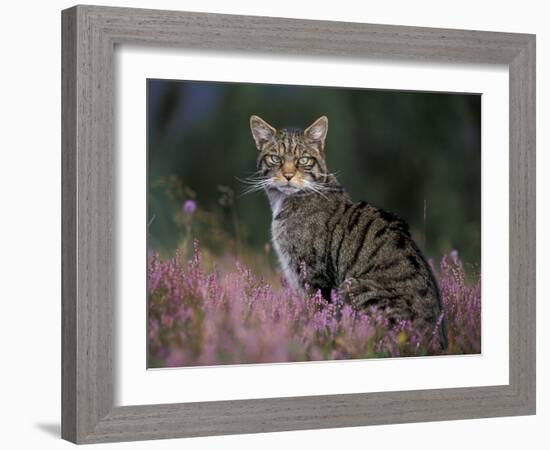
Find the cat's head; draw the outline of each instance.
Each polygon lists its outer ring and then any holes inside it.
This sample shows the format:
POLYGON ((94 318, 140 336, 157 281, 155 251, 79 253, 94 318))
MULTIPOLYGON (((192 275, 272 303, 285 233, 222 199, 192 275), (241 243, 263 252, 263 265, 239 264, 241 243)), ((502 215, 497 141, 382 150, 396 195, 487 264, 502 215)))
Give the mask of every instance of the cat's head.
POLYGON ((284 128, 276 129, 254 114, 250 119, 250 128, 258 150, 257 167, 264 188, 274 188, 287 195, 305 191, 320 192, 326 179, 327 173, 325 158, 325 141, 328 129, 328 120, 326 116, 322 116, 305 129, 284 128))

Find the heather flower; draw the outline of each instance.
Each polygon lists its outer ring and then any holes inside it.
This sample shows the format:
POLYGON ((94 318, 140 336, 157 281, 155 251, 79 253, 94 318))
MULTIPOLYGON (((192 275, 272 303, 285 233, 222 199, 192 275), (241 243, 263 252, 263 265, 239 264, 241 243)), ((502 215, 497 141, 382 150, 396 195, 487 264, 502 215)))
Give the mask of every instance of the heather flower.
POLYGON ((375 306, 365 310, 357 310, 345 303, 334 290, 326 300, 319 291, 306 295, 296 294, 283 281, 279 286, 268 283, 239 261, 235 261, 234 269, 221 274, 216 270, 207 273, 202 266, 199 244, 195 240, 192 258, 184 262, 184 254, 177 252, 171 259, 163 260, 153 253, 148 256, 148 359, 150 367, 163 367, 268 362, 301 361, 402 356, 433 355, 441 354, 438 339, 438 328, 445 316, 449 346, 447 354, 480 353, 481 319, 480 280, 471 286, 466 284, 464 270, 457 251, 443 257, 438 268, 434 268, 440 287, 443 311, 436 326, 425 330, 416 329, 409 320, 392 324, 375 306))
POLYGON ((184 214, 191 215, 195 212, 197 205, 195 201, 190 199, 189 199, 184 202, 182 207, 182 211, 184 214))
POLYGON ((460 264, 458 255, 458 251, 456 250, 452 250, 449 255, 449 256, 454 264, 457 265, 459 265, 460 264))

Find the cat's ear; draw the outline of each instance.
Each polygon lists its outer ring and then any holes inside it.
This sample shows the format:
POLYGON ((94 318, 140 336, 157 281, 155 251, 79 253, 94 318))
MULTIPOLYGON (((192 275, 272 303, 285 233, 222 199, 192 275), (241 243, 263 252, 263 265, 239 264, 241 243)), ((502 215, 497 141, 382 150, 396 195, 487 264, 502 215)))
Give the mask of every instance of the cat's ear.
POLYGON ((325 116, 321 116, 307 128, 303 131, 307 139, 319 145, 322 151, 325 145, 325 141, 328 130, 328 118, 325 116))
POLYGON ((250 116, 250 126, 252 134, 258 150, 261 150, 264 144, 273 140, 277 129, 274 128, 262 119, 255 115, 250 116))

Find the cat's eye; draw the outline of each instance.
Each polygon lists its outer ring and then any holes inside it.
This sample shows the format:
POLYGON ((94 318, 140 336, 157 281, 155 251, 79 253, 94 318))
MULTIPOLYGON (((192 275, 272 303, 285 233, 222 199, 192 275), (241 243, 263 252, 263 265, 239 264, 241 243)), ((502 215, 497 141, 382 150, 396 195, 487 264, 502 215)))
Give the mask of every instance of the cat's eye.
POLYGON ((308 157, 302 157, 298 160, 298 164, 304 166, 304 165, 308 165, 311 161, 312 158, 308 157))
POLYGON ((270 155, 269 158, 270 162, 274 164, 280 164, 281 160, 281 158, 279 156, 275 155, 270 155))

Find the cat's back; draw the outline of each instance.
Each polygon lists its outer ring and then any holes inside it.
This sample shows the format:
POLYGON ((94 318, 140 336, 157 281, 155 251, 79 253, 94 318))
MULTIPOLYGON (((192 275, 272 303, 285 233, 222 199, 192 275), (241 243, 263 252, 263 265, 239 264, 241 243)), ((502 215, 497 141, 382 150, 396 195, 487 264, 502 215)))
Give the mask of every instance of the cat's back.
POLYGON ((331 215, 331 255, 340 282, 352 269, 355 264, 364 265, 365 258, 377 255, 377 245, 389 238, 404 243, 409 235, 407 224, 396 216, 378 208, 364 201, 354 203, 348 200, 340 203, 337 208, 331 215))
POLYGON ((363 201, 353 203, 347 195, 334 194, 323 196, 317 196, 289 199, 273 221, 273 233, 274 243, 287 278, 293 278, 293 284, 298 284, 297 269, 302 261, 306 264, 310 276, 309 283, 327 292, 336 288, 344 298, 358 307, 375 306, 387 312, 398 320, 410 320, 419 325, 435 324, 440 316, 441 308, 438 287, 431 270, 422 253, 412 238, 407 223, 396 215, 363 201))
POLYGON ((398 317, 422 323, 437 321, 441 308, 438 287, 432 272, 421 251, 411 237, 408 224, 396 215, 364 202, 358 202, 344 208, 341 218, 333 232, 332 256, 339 281, 352 280, 351 289, 356 291, 355 301, 363 306, 370 304, 382 307, 389 307, 398 317))
POLYGON ((411 237, 408 224, 398 216, 364 201, 352 202, 345 193, 330 193, 324 196, 318 195, 288 198, 273 219, 272 226, 272 237, 281 244, 287 244, 291 251, 307 259, 322 258, 333 277, 335 284, 341 284, 346 278, 370 276, 384 277, 399 276, 405 281, 409 281, 407 275, 415 276, 419 273, 427 278, 430 274, 426 261, 411 237))

